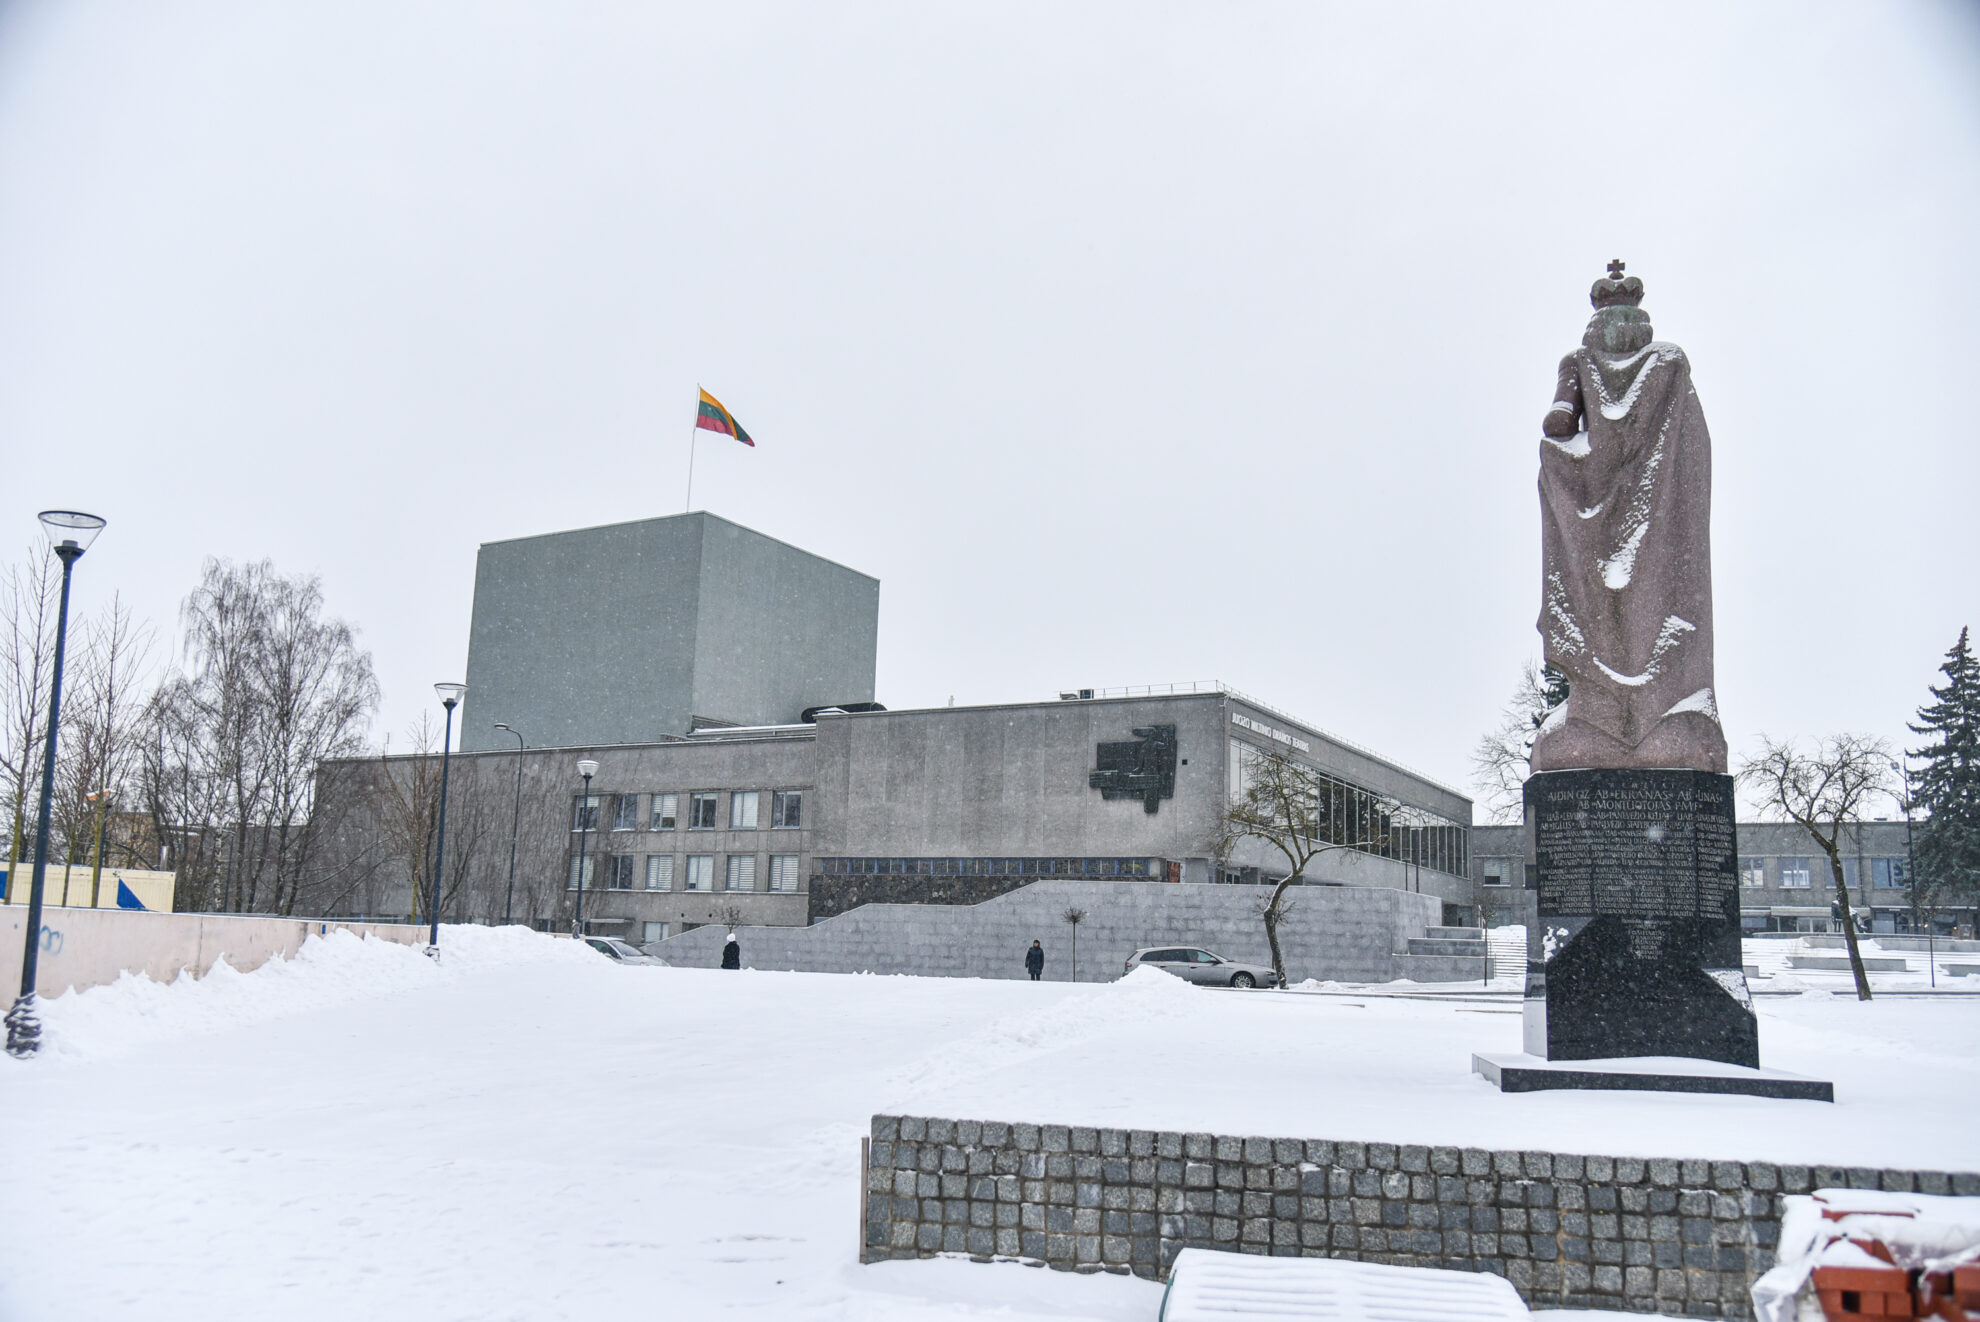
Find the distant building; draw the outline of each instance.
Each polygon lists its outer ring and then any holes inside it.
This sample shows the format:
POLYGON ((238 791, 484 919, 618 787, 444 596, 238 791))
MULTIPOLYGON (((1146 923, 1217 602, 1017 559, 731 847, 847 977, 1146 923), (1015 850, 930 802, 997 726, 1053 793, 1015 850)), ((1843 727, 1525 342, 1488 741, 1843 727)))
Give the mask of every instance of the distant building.
MULTIPOLYGON (((587 926, 647 941, 701 923, 802 924, 869 902, 975 903, 1043 878, 1135 878, 1157 883, 1276 882, 1285 865, 1267 845, 1249 840, 1221 861, 1213 855, 1218 822, 1240 789, 1245 759, 1266 752, 1306 762, 1332 785, 1338 821, 1382 820, 1382 835, 1371 847, 1324 853, 1306 873, 1310 883, 1386 887, 1436 895, 1453 923, 1473 913, 1467 853, 1471 803, 1465 796, 1236 693, 1220 688, 975 707, 818 714, 813 725, 703 729, 688 737, 649 743, 470 754, 454 759, 448 856, 472 875, 457 908, 466 917, 500 916, 516 779, 521 772, 522 918, 559 926, 569 922, 582 852, 587 926), (599 762, 589 801, 582 800, 575 764, 583 756, 599 762), (1131 765, 1128 744, 1151 750, 1131 765)), ((352 806, 389 801, 376 786, 409 758, 332 763, 324 780, 326 814, 346 823, 352 853, 382 833, 352 806)), ((403 897, 406 860, 380 854, 379 879, 403 897)), ((396 901, 383 892, 364 900, 364 912, 391 912, 396 901)))
MULTIPOLYGON (((1775 822, 1747 822, 1737 825, 1742 922, 1747 932, 1823 933, 1841 930, 1832 912, 1834 886, 1826 855, 1800 827, 1775 822)), ((1903 821, 1866 821, 1851 825, 1843 864, 1853 912, 1866 916, 1875 932, 1896 934, 1917 931, 1906 880, 1910 828, 1903 821)), ((1518 826, 1479 826, 1472 829, 1472 875, 1484 903, 1510 914, 1518 908, 1515 893, 1524 878, 1523 829, 1518 826)), ((1956 911, 1948 905, 1937 914, 1941 930, 1952 930, 1956 911)))
POLYGON ((700 725, 751 725, 795 722, 810 707, 869 703, 874 696, 879 580, 712 515, 699 512, 483 544, 479 551, 459 747, 468 753, 513 746, 494 723, 508 723, 539 746, 639 743, 681 736, 700 725))
MULTIPOLYGON (((1310 863, 1306 882, 1409 890, 1435 896, 1453 924, 1472 916, 1468 797, 1222 686, 1064 693, 1055 701, 888 712, 873 702, 878 581, 718 518, 699 513, 489 544, 480 548, 460 749, 452 763, 442 915, 569 925, 582 883, 587 927, 644 941, 708 922, 800 925, 868 903, 974 904, 1041 879, 1091 878, 1198 884, 1278 881, 1287 865, 1267 844, 1250 839, 1218 858, 1217 831, 1254 757, 1267 753, 1304 763, 1323 778, 1326 820, 1365 836, 1310 863), (580 757, 599 763, 588 798, 581 798, 580 757)), ((354 879, 341 913, 411 913, 413 877, 430 876, 436 779, 431 757, 373 757, 324 764, 316 814, 339 879, 354 879)))

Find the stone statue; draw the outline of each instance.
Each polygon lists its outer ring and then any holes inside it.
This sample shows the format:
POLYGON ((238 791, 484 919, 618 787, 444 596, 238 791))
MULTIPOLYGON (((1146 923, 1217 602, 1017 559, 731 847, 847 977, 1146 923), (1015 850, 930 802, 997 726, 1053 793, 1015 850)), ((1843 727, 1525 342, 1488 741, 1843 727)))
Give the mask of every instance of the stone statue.
POLYGON ((1543 523, 1543 601, 1539 622, 1546 661, 1568 676, 1570 697, 1545 722, 1531 749, 1532 771, 1613 768, 1684 769, 1724 774, 1728 758, 1714 691, 1709 525, 1710 440, 1684 352, 1675 344, 1654 341, 1649 317, 1640 307, 1644 285, 1616 260, 1590 290, 1593 314, 1579 348, 1561 360, 1555 402, 1543 420, 1539 485, 1543 523))

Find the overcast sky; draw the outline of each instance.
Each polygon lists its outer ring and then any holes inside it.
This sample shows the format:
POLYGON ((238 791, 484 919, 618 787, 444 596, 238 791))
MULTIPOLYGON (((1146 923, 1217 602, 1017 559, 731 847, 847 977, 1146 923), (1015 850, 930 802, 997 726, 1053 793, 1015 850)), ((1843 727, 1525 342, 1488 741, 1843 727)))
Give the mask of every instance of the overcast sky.
POLYGON ((1943 3, 1814 4, 808 6, 519 3, 0 3, 0 554, 18 560, 48 505, 102 512, 111 525, 77 571, 79 611, 117 592, 166 631, 207 555, 321 574, 332 610, 360 626, 386 691, 379 738, 433 706, 431 682, 462 676, 478 543, 681 510, 697 381, 726 402, 759 443, 700 442, 693 503, 881 579, 879 698, 893 707, 1047 698, 1060 689, 1216 678, 1455 785, 1538 640, 1537 426, 1608 258, 1643 276, 1658 336, 1686 347, 1717 451, 1714 522, 1719 698, 1736 756, 1757 738, 1862 729, 1898 739, 1962 625, 1980 624, 1975 328, 1980 291, 1980 30, 1973 7, 1943 3))

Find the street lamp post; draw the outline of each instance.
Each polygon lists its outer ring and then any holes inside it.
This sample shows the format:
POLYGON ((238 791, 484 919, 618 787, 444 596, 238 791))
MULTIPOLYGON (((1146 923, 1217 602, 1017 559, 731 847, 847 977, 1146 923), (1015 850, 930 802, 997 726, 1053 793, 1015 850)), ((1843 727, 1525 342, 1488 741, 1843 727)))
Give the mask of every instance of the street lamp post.
MULTIPOLYGON (((1907 766, 1893 760, 1889 765, 1903 780, 1904 794, 1901 804, 1907 829, 1907 846, 1906 873, 1907 887, 1915 898, 1917 881, 1913 843, 1911 783, 1907 766)), ((1936 933, 1935 914, 1923 913, 1928 939, 1928 969, 1929 985, 1936 988, 1936 933)), ((1914 903, 1914 912, 1918 912, 1918 906, 1914 903)))
POLYGON ((518 739, 518 758, 516 772, 515 807, 512 822, 512 840, 508 879, 507 896, 505 900, 504 925, 512 923, 512 909, 522 788, 523 754, 526 744, 523 736, 507 723, 496 723, 493 728, 507 732, 518 739))
POLYGON ((586 758, 577 762, 577 769, 583 780, 584 789, 579 808, 581 835, 581 848, 576 877, 576 894, 572 932, 574 938, 582 938, 584 885, 586 854, 592 811, 590 801, 589 786, 598 769, 598 764, 595 760, 586 758))
POLYGON ((20 993, 5 1017, 8 1054, 20 1059, 38 1051, 41 1030, 35 1008, 37 970, 60 713, 60 703, 72 567, 106 524, 102 517, 74 511, 44 511, 38 516, 54 552, 62 562, 63 572, 55 647, 36 844, 27 918, 20 993))
POLYGON ((437 940, 439 921, 440 888, 444 862, 444 848, 450 765, 451 731, 454 709, 467 691, 464 683, 442 682, 434 686, 446 712, 445 729, 443 736, 443 766, 438 813, 436 847, 430 902, 430 938, 426 953, 437 961, 439 956, 437 940))

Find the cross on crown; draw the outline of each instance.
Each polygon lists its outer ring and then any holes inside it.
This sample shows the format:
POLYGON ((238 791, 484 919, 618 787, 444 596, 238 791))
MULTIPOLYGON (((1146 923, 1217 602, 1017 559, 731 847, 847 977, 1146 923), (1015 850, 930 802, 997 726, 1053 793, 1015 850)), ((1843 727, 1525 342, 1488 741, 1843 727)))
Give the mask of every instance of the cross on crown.
POLYGON ((1620 259, 1611 259, 1607 265, 1607 272, 1610 279, 1615 280, 1621 279, 1625 268, 1625 263, 1620 259))

